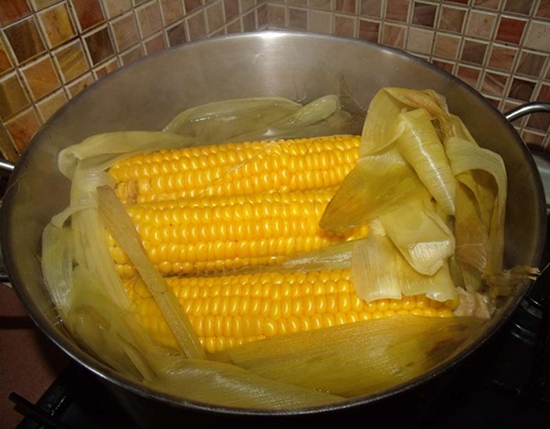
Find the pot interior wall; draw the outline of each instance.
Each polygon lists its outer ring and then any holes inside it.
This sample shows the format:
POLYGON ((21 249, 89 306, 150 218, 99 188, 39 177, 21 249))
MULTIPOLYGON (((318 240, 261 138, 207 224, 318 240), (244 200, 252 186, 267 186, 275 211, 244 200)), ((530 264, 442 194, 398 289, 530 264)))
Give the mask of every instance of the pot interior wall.
POLYGON ((537 265, 541 254, 546 223, 542 186, 532 158, 509 123, 475 92, 454 78, 419 60, 374 44, 318 35, 265 32, 261 33, 212 39, 182 46, 145 59, 110 75, 87 89, 60 110, 33 139, 10 181, 9 190, 4 202, 2 245, 12 283, 36 323, 58 344, 79 361, 99 372, 102 367, 74 345, 64 333, 44 285, 40 265, 40 246, 42 229, 51 217, 68 204, 69 182, 56 171, 56 156, 61 149, 97 133, 125 130, 158 130, 184 108, 223 99, 262 96, 279 96, 305 102, 330 93, 337 93, 342 80, 365 108, 378 89, 385 86, 398 86, 422 89, 430 88, 446 96, 451 111, 462 117, 476 139, 483 145, 501 154, 505 161, 509 178, 509 204, 507 208, 506 257, 509 264, 537 265))

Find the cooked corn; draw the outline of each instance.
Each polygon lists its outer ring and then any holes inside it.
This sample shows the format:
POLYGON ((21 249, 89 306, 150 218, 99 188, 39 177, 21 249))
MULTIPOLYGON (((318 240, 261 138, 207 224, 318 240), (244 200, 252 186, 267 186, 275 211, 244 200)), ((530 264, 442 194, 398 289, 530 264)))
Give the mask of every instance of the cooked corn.
MULTIPOLYGON (((190 319, 204 348, 209 352, 218 351, 244 343, 286 333, 304 331, 376 318, 389 317, 396 314, 411 314, 435 317, 452 317, 454 308, 458 305, 458 301, 438 302, 427 298, 423 295, 405 297, 400 300, 388 299, 368 303, 357 297, 352 283, 349 279, 349 270, 325 270, 320 272, 280 274, 271 272, 211 277, 167 278, 168 285, 172 288, 190 319)), ((155 302, 140 279, 136 278, 124 283, 147 330, 162 344, 169 346, 174 345, 174 340, 155 302)))
MULTIPOLYGON (((346 174, 352 169, 357 158, 359 139, 353 136, 326 137, 268 142, 232 144, 167 151, 135 156, 112 167, 109 173, 115 178, 117 194, 122 201, 130 204, 127 209, 139 233, 149 257, 163 275, 193 275, 230 270, 236 268, 277 263, 290 255, 323 247, 366 235, 367 226, 359 227, 345 235, 330 234, 318 226, 322 213, 346 174)), ((109 237, 110 250, 120 275, 124 278, 136 277, 136 271, 113 239, 109 237)))

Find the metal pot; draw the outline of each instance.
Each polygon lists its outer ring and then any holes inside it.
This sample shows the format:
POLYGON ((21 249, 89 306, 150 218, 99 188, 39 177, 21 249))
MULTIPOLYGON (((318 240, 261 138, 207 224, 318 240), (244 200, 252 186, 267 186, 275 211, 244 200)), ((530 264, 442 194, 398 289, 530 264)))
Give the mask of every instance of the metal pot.
MULTIPOLYGON (((389 400, 404 395, 422 400, 427 391, 435 391, 432 381, 442 378, 496 332, 532 285, 526 282, 499 309, 486 331, 455 357, 417 379, 378 394, 355 398, 345 403, 313 410, 245 411, 180 400, 146 388, 115 372, 80 349, 73 341, 60 322, 44 284, 40 264, 41 233, 47 222, 69 203, 69 182, 57 171, 56 158, 60 150, 97 133, 125 130, 159 130, 180 111, 192 106, 223 99, 260 96, 281 96, 304 102, 337 91, 341 78, 361 104, 365 107, 380 87, 395 86, 435 90, 446 97, 451 111, 461 117, 479 143, 503 156, 509 179, 505 258, 508 266, 519 264, 536 266, 540 263, 546 232, 546 206, 542 182, 533 158, 507 119, 472 89, 457 79, 423 61, 396 50, 364 42, 328 36, 286 32, 262 32, 253 34, 215 38, 184 45, 141 60, 112 74, 96 83, 73 99, 50 119, 34 137, 11 176, 2 211, 2 249, 11 282, 31 317, 50 339, 74 359, 98 375, 112 388, 123 406, 144 425, 158 426, 158 420, 183 423, 191 414, 208 422, 237 419, 262 420, 262 424, 291 420, 340 418, 351 413, 360 415, 389 400)), ((510 119, 535 111, 533 105, 511 114, 510 119)))

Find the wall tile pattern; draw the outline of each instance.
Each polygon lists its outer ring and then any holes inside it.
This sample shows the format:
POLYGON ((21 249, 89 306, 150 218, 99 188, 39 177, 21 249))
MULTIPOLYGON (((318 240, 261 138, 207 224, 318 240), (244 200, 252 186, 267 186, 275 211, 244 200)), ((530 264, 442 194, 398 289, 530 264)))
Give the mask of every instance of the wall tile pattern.
MULTIPOLYGON (((90 84, 111 72, 142 57, 182 43, 216 35, 271 29, 293 29, 366 40, 407 51, 458 77, 481 93, 503 113, 527 101, 550 101, 550 0, 226 0, 0 0, 0 122, 10 134, 12 142, 0 142, 0 149, 4 157, 15 161, 36 130, 60 107, 90 84)), ((530 144, 550 151, 550 115, 536 114, 515 123, 523 139, 530 144)))
MULTIPOLYGON (((69 100, 95 81, 113 71, 142 57, 182 43, 216 35, 254 31, 267 27, 267 8, 265 2, 258 0, 0 0, 0 125, 8 131, 11 141, 0 141, 0 152, 3 157, 15 161, 34 134, 47 119, 69 100)), ((327 22, 319 21, 319 28, 325 27, 327 22)))
MULTIPOLYGON (((430 62, 444 70, 455 75, 484 95, 488 101, 503 112, 529 101, 550 101, 550 0, 441 0, 326 0, 321 7, 318 0, 267 0, 267 25, 273 29, 289 29, 333 34, 358 39, 362 39, 403 50, 430 62), (317 18, 320 13, 324 14, 324 20, 317 18)), ((514 124, 526 142, 545 150, 550 150, 550 114, 535 114, 518 121, 514 124)))

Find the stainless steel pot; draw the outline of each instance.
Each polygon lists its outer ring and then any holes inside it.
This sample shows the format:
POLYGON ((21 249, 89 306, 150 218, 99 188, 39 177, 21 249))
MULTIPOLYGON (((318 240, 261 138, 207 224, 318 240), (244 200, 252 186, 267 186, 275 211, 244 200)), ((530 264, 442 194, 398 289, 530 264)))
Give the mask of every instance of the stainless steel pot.
POLYGON ((97 133, 125 130, 159 130, 180 111, 191 106, 224 99, 260 96, 279 96, 305 102, 338 90, 341 78, 361 104, 366 107, 379 88, 387 86, 433 89, 446 97, 451 111, 461 117, 479 142, 504 157, 509 179, 505 258, 508 265, 519 264, 537 266, 540 262, 546 234, 546 209, 542 182, 531 154, 506 118, 469 87, 457 79, 425 62, 398 51, 374 44, 329 36, 284 32, 262 32, 253 34, 216 38, 184 45, 141 60, 110 75, 85 90, 54 115, 32 140, 11 176, 2 211, 2 247, 11 283, 34 321, 52 341, 78 362, 97 374, 115 391, 123 406, 143 422, 160 418, 176 422, 184 411, 205 418, 265 418, 264 423, 284 418, 310 418, 314 416, 341 415, 350 411, 361 412, 391 397, 412 392, 419 392, 433 380, 442 377, 495 333, 516 307, 531 284, 522 284, 515 295, 504 302, 485 333, 454 358, 421 377, 379 394, 356 398, 345 403, 313 410, 275 411, 258 410, 250 411, 237 410, 181 400, 153 391, 131 381, 94 359, 75 344, 60 322, 44 285, 40 263, 41 234, 45 224, 68 204, 69 183, 56 169, 56 157, 61 149, 97 133))

